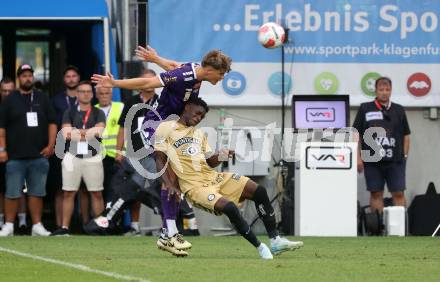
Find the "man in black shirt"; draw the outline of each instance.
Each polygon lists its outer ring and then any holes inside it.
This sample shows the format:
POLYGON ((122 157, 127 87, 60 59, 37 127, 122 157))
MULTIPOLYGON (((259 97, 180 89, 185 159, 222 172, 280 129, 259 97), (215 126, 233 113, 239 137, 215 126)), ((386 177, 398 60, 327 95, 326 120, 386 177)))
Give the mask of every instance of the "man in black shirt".
POLYGON ((57 155, 59 148, 67 148, 62 163, 62 169, 63 187, 64 195, 63 200, 62 227, 53 233, 53 235, 67 235, 72 213, 75 196, 83 179, 90 194, 91 198, 92 209, 96 217, 100 214, 104 208, 102 193, 103 187, 104 175, 102 159, 100 138, 105 127, 105 114, 99 109, 94 107, 91 103, 93 96, 93 88, 91 83, 87 81, 83 81, 78 84, 77 90, 78 100, 78 105, 65 111, 62 122, 62 132, 68 146, 59 145, 57 141, 57 155))
MULTIPOLYGON (((57 130, 60 131, 64 112, 69 108, 77 106, 77 94, 76 89, 80 80, 80 74, 79 70, 76 66, 70 65, 63 70, 63 82, 65 89, 53 96, 51 100, 56 116, 57 130)), ((49 159, 50 165, 48 176, 47 187, 49 195, 54 195, 55 201, 54 205, 55 211, 56 225, 61 227, 62 223, 62 203, 63 199, 62 184, 61 159, 54 155, 49 159)))
POLYGON ((57 130, 55 122, 55 114, 48 97, 39 91, 34 90, 33 85, 34 79, 32 66, 25 64, 18 67, 17 74, 19 82, 19 90, 12 93, 7 97, 2 105, 0 113, 0 162, 7 162, 6 167, 6 198, 5 202, 6 222, 0 232, 0 236, 13 236, 13 226, 18 206, 18 200, 21 196, 23 186, 26 180, 28 191, 28 204, 32 222, 32 236, 46 236, 51 235, 41 223, 43 204, 43 198, 46 194, 46 183, 49 166, 48 159, 54 152, 55 140, 57 130))
POLYGON ((353 125, 357 130, 361 139, 359 141, 360 145, 358 157, 358 172, 364 171, 368 191, 370 191, 370 204, 372 211, 382 213, 384 205, 382 200, 385 182, 393 198, 394 205, 401 206, 405 206, 405 200, 404 191, 406 187, 405 179, 406 161, 409 149, 409 138, 410 130, 404 109, 401 105, 390 102, 392 83, 390 78, 382 77, 376 80, 376 97, 374 101, 361 104, 353 125), (361 155, 361 148, 363 151, 361 155))

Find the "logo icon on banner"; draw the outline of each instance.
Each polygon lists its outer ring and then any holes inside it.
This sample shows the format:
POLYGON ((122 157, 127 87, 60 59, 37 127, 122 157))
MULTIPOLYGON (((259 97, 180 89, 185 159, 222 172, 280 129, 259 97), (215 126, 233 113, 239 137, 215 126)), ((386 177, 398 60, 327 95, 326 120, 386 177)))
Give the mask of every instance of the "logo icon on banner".
POLYGON ((410 76, 407 81, 407 88, 410 93, 411 94, 417 97, 421 97, 426 95, 430 92, 431 88, 431 81, 429 77, 424 73, 415 73, 410 76))
POLYGON ((382 76, 379 73, 375 72, 369 72, 362 77, 361 82, 361 88, 364 94, 371 97, 375 97, 376 96, 375 91, 375 83, 378 78, 382 76))
MULTIPOLYGON (((282 89, 282 73, 280 72, 274 72, 269 78, 268 83, 268 87, 271 92, 275 95, 281 95, 282 89)), ((286 95, 290 92, 292 84, 292 80, 290 76, 286 73, 284 73, 284 81, 285 83, 284 88, 286 95)))
POLYGON ((339 83, 338 79, 335 74, 334 74, 330 72, 323 72, 316 77, 314 82, 315 88, 316 91, 320 94, 335 94, 337 91, 339 87, 339 83))
POLYGON ((306 148, 306 161, 305 165, 307 169, 352 169, 352 152, 351 148, 347 147, 340 147, 328 146, 320 147, 314 146, 310 146, 306 148))
POLYGON ((333 108, 325 107, 321 107, 319 108, 306 108, 306 121, 309 122, 334 122, 335 120, 335 109, 333 108))
POLYGON ((225 75, 225 76, 222 83, 222 86, 224 90, 228 95, 235 96, 242 94, 246 86, 246 80, 244 76, 240 73, 236 71, 232 71, 225 75))

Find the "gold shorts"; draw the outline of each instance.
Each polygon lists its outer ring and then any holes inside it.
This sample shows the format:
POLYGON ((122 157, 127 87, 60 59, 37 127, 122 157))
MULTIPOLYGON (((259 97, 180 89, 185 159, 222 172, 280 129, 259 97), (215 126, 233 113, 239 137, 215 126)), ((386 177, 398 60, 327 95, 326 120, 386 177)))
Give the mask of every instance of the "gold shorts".
POLYGON ((217 179, 209 183, 204 184, 202 187, 197 187, 190 190, 185 194, 186 198, 196 207, 206 211, 212 213, 219 215, 220 214, 213 209, 217 201, 222 197, 234 203, 238 206, 240 205, 240 198, 243 192, 245 186, 249 179, 248 177, 239 175, 234 173, 219 173, 217 179))

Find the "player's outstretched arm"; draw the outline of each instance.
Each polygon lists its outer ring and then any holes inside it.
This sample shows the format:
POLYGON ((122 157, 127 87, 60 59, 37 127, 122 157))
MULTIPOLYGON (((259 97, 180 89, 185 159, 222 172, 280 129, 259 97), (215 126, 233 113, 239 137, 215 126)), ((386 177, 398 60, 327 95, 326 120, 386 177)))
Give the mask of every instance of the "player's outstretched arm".
POLYGON ((123 79, 121 80, 114 79, 113 75, 111 73, 107 73, 107 75, 103 75, 95 74, 91 77, 91 81, 97 85, 97 87, 105 87, 109 88, 111 87, 115 87, 133 90, 139 89, 154 88, 158 88, 163 87, 158 77, 140 78, 123 79))
POLYGON ((178 68, 180 65, 178 62, 164 58, 160 57, 157 53, 155 49, 147 45, 146 49, 145 47, 139 46, 135 49, 136 56, 142 60, 147 62, 151 62, 156 64, 165 70, 168 71, 178 68))

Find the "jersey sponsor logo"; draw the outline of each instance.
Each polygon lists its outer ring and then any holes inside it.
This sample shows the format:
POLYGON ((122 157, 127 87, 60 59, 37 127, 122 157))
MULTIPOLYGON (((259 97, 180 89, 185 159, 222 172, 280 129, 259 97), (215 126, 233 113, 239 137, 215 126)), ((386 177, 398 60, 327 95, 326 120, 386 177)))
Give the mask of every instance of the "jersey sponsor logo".
POLYGON ((200 139, 192 137, 184 137, 178 140, 173 144, 175 148, 179 148, 181 146, 185 144, 199 144, 201 143, 200 139))
POLYGON ((209 194, 207 198, 209 202, 210 201, 213 201, 215 199, 215 195, 213 194, 209 194))
POLYGON ((194 79, 191 77, 187 77, 183 79, 185 80, 183 81, 190 81, 194 79))
POLYGON ((185 76, 189 76, 193 74, 193 72, 191 71, 187 71, 189 72, 183 72, 184 77, 185 76))
POLYGON ((168 83, 177 81, 177 77, 176 76, 170 77, 167 76, 163 78, 164 83, 166 84, 168 83))
POLYGON ((373 120, 383 120, 383 113, 380 111, 375 111, 373 112, 367 112, 365 116, 365 118, 367 122, 373 120))

